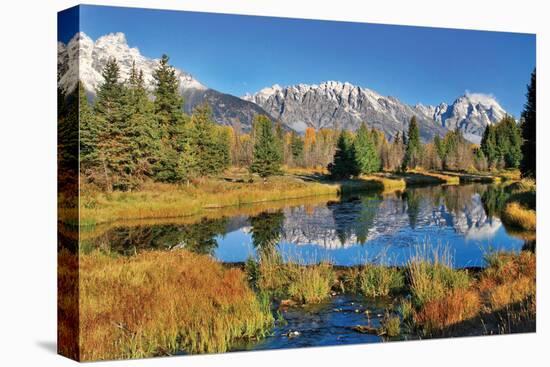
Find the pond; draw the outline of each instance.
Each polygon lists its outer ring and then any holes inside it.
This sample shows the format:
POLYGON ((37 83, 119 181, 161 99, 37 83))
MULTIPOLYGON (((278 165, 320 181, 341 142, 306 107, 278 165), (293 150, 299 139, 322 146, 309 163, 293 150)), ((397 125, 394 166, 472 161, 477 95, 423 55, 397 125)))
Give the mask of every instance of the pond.
POLYGON ((222 262, 245 262, 248 258, 257 256, 258 249, 268 246, 275 246, 285 260, 312 264, 326 259, 336 265, 348 266, 362 264, 368 261, 377 261, 392 265, 404 265, 420 245, 441 246, 450 250, 455 267, 484 266, 483 254, 492 249, 520 250, 525 242, 506 228, 498 217, 499 209, 503 201, 499 185, 477 184, 464 185, 448 185, 408 188, 403 192, 354 194, 333 200, 318 198, 312 204, 309 200, 255 213, 232 211, 231 215, 215 218, 199 218, 191 223, 177 224, 130 225, 121 224, 83 241, 81 245, 82 252, 97 247, 107 247, 112 251, 129 255, 143 249, 163 249, 184 248, 201 253, 210 254, 222 262))

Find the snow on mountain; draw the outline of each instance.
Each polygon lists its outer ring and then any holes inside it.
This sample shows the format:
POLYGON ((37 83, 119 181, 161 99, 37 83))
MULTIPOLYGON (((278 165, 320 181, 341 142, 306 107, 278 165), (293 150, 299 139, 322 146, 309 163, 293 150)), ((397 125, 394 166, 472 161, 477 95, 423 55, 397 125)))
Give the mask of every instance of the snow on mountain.
POLYGON ((446 131, 454 129, 458 126, 469 140, 478 143, 486 126, 501 119, 506 113, 493 96, 476 93, 466 93, 449 106, 445 102, 435 106, 419 104, 413 106, 403 103, 393 96, 385 97, 372 90, 354 85, 347 82, 329 81, 316 85, 301 84, 284 87, 277 85, 263 89, 254 94, 248 94, 241 98, 257 104, 288 126, 302 132, 308 126, 316 128, 342 128, 355 130, 364 122, 383 131, 391 138, 398 132, 406 131, 411 117, 416 116, 420 129, 423 140, 430 140, 436 134, 443 135, 446 131))
MULTIPOLYGON (((151 91, 153 84, 153 73, 160 60, 147 58, 141 54, 138 48, 129 46, 123 33, 112 33, 103 36, 94 41, 83 32, 79 32, 70 40, 68 44, 58 43, 58 84, 64 92, 69 93, 75 90, 78 80, 81 80, 90 99, 94 99, 97 89, 103 81, 102 71, 109 58, 115 58, 120 66, 121 79, 127 79, 134 61, 137 69, 143 71, 146 85, 151 91)), ((176 68, 176 75, 179 80, 180 92, 184 98, 184 109, 188 114, 200 103, 207 101, 212 108, 215 121, 221 124, 237 126, 245 132, 250 129, 254 117, 258 114, 267 114, 262 108, 253 103, 245 101, 237 97, 219 92, 204 85, 187 72, 176 68)))
MULTIPOLYGON (((121 33, 111 33, 98 38, 95 42, 83 32, 79 32, 70 40, 68 44, 58 43, 58 65, 66 65, 66 69, 62 71, 59 84, 65 92, 72 92, 79 78, 86 89, 92 96, 103 81, 101 73, 109 58, 114 57, 120 66, 121 78, 126 79, 129 75, 133 61, 137 68, 143 70, 146 84, 151 89, 153 79, 152 75, 153 71, 158 65, 159 60, 147 58, 141 54, 138 48, 132 48, 128 46, 125 35, 121 33)), ((184 71, 176 69, 176 74, 180 82, 181 91, 188 89, 206 90, 207 88, 192 76, 184 71)))
MULTIPOLYGON (((307 127, 345 129, 356 130, 362 122, 381 130, 391 139, 396 133, 406 131, 411 117, 416 115, 422 139, 426 141, 458 127, 463 131, 465 137, 473 142, 479 143, 484 127, 501 119, 506 113, 493 96, 477 93, 466 93, 458 98, 450 105, 444 103, 434 106, 419 104, 411 106, 394 97, 381 95, 375 91, 345 82, 329 81, 316 85, 300 84, 284 87, 277 84, 240 98, 208 88, 186 71, 175 69, 180 83, 180 90, 185 102, 184 109, 188 114, 199 104, 205 101, 211 105, 217 123, 235 126, 244 131, 249 131, 256 115, 265 114, 282 122, 287 128, 303 133, 307 127)), ((119 64, 122 79, 127 79, 134 61, 137 68, 143 70, 147 88, 152 88, 153 72, 160 60, 143 57, 138 48, 129 46, 123 33, 112 33, 103 36, 94 41, 83 32, 78 32, 66 45, 58 41, 58 79, 60 88, 67 93, 74 91, 80 78, 90 99, 94 99, 97 89, 103 81, 101 73, 109 58, 114 57, 119 64)))

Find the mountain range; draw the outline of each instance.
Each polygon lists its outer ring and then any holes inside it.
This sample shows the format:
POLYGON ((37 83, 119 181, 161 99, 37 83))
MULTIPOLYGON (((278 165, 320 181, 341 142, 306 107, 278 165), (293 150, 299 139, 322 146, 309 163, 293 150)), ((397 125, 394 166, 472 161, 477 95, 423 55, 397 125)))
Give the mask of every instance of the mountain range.
MULTIPOLYGON (((479 93, 465 93, 450 104, 442 103, 435 106, 418 104, 409 105, 392 96, 383 96, 372 90, 346 82, 328 81, 316 85, 300 84, 284 87, 277 85, 265 88, 255 93, 239 97, 207 87, 190 74, 177 68, 176 73, 180 83, 180 92, 184 99, 184 109, 188 114, 199 104, 205 101, 212 107, 214 120, 218 123, 233 126, 243 131, 249 131, 256 115, 263 114, 280 121, 289 129, 302 133, 307 127, 357 130, 362 122, 382 130, 390 140, 399 132, 406 131, 411 117, 416 115, 422 139, 426 141, 458 127, 467 139, 475 143, 479 143, 485 127, 500 120, 506 113, 493 96, 479 93)), ((90 100, 95 98, 96 91, 102 82, 101 71, 110 57, 114 57, 120 65, 121 78, 127 78, 133 63, 143 71, 147 87, 152 88, 152 75, 160 60, 144 57, 137 48, 129 46, 124 33, 113 33, 100 37, 95 41, 80 31, 66 44, 58 41, 58 85, 66 93, 76 90, 77 80, 81 80, 90 100)))

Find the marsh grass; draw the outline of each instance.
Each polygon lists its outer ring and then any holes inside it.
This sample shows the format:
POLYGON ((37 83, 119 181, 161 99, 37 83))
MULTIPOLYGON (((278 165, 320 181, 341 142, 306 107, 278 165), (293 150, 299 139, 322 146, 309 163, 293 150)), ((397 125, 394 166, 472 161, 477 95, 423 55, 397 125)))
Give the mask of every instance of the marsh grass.
POLYGON ((330 263, 326 262, 310 265, 305 265, 296 260, 294 261, 284 262, 275 249, 271 251, 264 251, 260 259, 256 265, 248 263, 247 267, 250 279, 255 279, 255 285, 257 289, 269 293, 273 297, 279 299, 291 298, 295 302, 303 304, 310 304, 319 303, 329 298, 332 287, 335 283, 336 277, 333 267, 330 263))
MULTIPOLYGON (((170 354, 180 350, 189 353, 225 352, 238 340, 260 338, 268 332, 273 324, 273 319, 267 299, 254 293, 248 286, 243 272, 238 269, 227 269, 207 256, 194 254, 182 249, 168 252, 156 251, 144 252, 132 257, 110 257, 98 252, 80 256, 80 295, 79 316, 80 328, 78 360, 94 360, 144 357, 170 354)), ((63 268, 65 261, 60 261, 60 287, 66 286, 64 279, 66 272, 63 268)), ((61 313, 67 307, 61 302, 61 313)))
MULTIPOLYGON (((364 191, 380 189, 380 185, 375 185, 371 182, 366 180, 350 180, 338 182, 324 180, 320 178, 309 179, 293 175, 271 177, 264 184, 263 180, 252 181, 230 177, 205 178, 189 186, 183 185, 156 183, 150 182, 143 184, 139 191, 131 192, 103 192, 91 185, 82 185, 81 192, 80 219, 81 225, 96 225, 121 220, 173 218, 203 214, 207 211, 231 207, 237 207, 252 204, 326 195, 338 195, 345 192, 364 191)), ((75 208, 68 209, 60 208, 63 213, 68 212, 60 218, 75 218, 75 208)))
POLYGON ((407 264, 407 274, 408 282, 413 304, 415 307, 420 308, 430 301, 442 298, 453 290, 460 289, 465 289, 469 287, 471 280, 467 271, 463 270, 455 270, 452 266, 452 258, 449 248, 439 246, 431 247, 426 244, 416 247, 415 252, 407 264))

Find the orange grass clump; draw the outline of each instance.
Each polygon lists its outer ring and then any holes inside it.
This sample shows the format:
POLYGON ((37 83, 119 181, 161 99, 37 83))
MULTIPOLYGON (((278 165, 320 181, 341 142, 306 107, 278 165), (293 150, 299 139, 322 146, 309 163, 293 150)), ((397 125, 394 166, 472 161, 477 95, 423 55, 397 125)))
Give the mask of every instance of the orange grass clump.
MULTIPOLYGON (((272 325, 273 319, 268 304, 259 300, 249 287, 242 271, 238 269, 226 269, 208 256, 195 254, 182 250, 168 252, 150 251, 129 258, 123 257, 115 258, 96 252, 89 255, 80 255, 80 319, 79 360, 92 360, 147 357, 157 355, 165 355, 180 351, 187 353, 210 353, 227 351, 233 343, 241 339, 253 339, 263 336, 272 325)), ((66 274, 62 269, 59 276, 66 274)))
POLYGON ((430 301, 424 305, 420 311, 414 315, 414 319, 415 323, 421 324, 425 333, 429 334, 435 330, 440 330, 469 319, 477 315, 481 308, 479 293, 473 290, 457 289, 443 298, 430 301))

